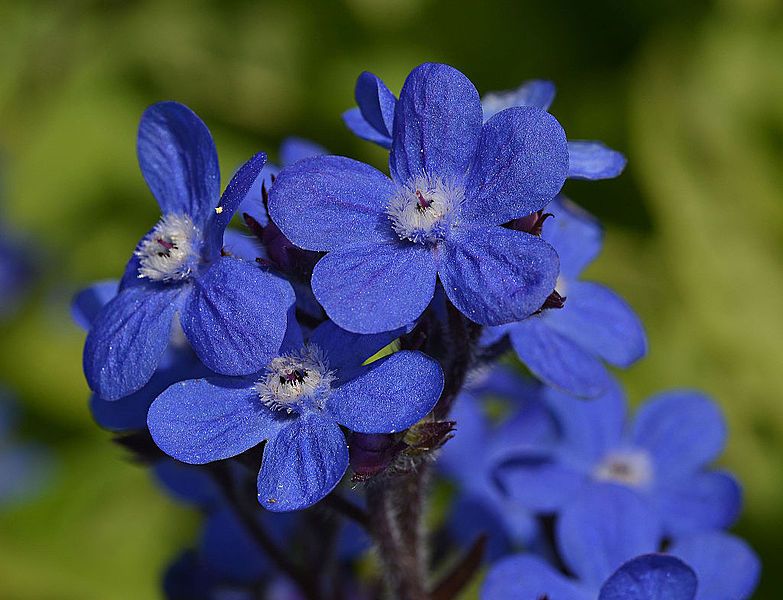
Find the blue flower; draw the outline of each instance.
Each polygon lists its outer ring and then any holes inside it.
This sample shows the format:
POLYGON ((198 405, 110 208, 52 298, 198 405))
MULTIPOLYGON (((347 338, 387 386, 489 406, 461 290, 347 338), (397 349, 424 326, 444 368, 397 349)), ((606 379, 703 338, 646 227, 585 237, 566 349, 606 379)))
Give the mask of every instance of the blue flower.
POLYGON ((141 388, 154 373, 167 346, 172 323, 178 318, 184 333, 201 361, 213 371, 234 376, 254 372, 278 352, 285 332, 288 310, 295 298, 288 283, 244 261, 221 254, 224 229, 266 161, 264 153, 257 154, 238 171, 221 197, 219 170, 214 143, 205 125, 194 113, 180 103, 164 102, 149 107, 141 119, 138 138, 138 156, 142 174, 164 213, 157 225, 140 241, 122 279, 119 293, 97 316, 88 335, 84 352, 84 369, 90 388, 105 400, 119 399, 141 388))
MULTIPOLYGON (((105 429, 117 432, 122 432, 147 429, 147 411, 154 399, 172 384, 184 380, 210 376, 215 374, 205 367, 192 350, 176 320, 167 347, 153 375, 140 389, 125 397, 120 401, 103 399, 95 393, 91 394, 89 404, 92 417, 98 425, 105 429)), ((105 305, 109 303, 117 294, 119 285, 114 279, 93 284, 76 294, 71 305, 71 314, 74 321, 84 329, 88 330, 105 305)))
POLYGON ((328 321, 318 327, 305 345, 292 333, 282 354, 272 359, 263 371, 251 377, 200 379, 174 384, 153 402, 148 415, 148 423, 153 439, 164 452, 185 463, 202 464, 235 456, 265 441, 263 465, 258 478, 258 498, 262 505, 272 511, 289 511, 306 507, 320 500, 336 486, 348 467, 348 449, 344 435, 338 424, 361 433, 388 433, 404 430, 427 414, 438 400, 443 384, 443 374, 435 361, 417 351, 400 351, 363 367, 363 362, 393 340, 394 334, 362 336, 345 332, 328 321))
POLYGON ((390 158, 391 179, 368 165, 347 158, 331 156, 308 159, 282 170, 270 192, 270 216, 283 232, 298 247, 327 253, 314 268, 312 279, 313 292, 332 320, 346 330, 371 334, 403 327, 417 319, 431 301, 439 278, 453 306, 478 324, 495 325, 519 320, 539 309, 554 287, 559 265, 553 248, 536 236, 500 227, 506 222, 541 210, 560 190, 567 174, 568 158, 565 136, 559 123, 545 111, 530 107, 506 109, 482 125, 482 112, 477 90, 463 74, 447 65, 425 63, 411 71, 396 104, 390 158))
MULTIPOLYGON (((357 80, 355 91, 357 107, 344 112, 343 119, 350 130, 357 136, 386 148, 391 148, 395 111, 397 99, 380 78, 369 72, 363 72, 357 80)), ((568 178, 593 180, 617 177, 624 169, 627 159, 621 154, 596 141, 568 141, 569 165, 568 178)), ((487 121, 507 108, 529 106, 548 110, 555 97, 555 87, 552 82, 543 80, 529 80, 514 90, 503 92, 490 92, 482 99, 483 121, 487 121)))
POLYGON ((611 377, 602 361, 621 367, 627 367, 645 355, 647 348, 646 335, 639 319, 623 299, 602 284, 578 280, 581 273, 599 254, 602 243, 602 231, 595 219, 566 199, 559 197, 545 209, 554 216, 543 229, 542 237, 554 247, 560 259, 560 272, 555 290, 567 300, 561 308, 546 309, 520 322, 487 329, 481 342, 488 345, 507 335, 520 359, 536 377, 550 385, 580 396, 596 396, 611 386, 611 377))
POLYGON ((729 526, 737 517, 741 503, 741 490, 734 478, 727 473, 708 468, 723 450, 726 434, 726 426, 719 409, 709 398, 695 391, 679 390, 657 394, 643 404, 631 423, 627 423, 626 400, 616 383, 609 392, 590 401, 584 401, 551 389, 546 392, 545 399, 562 432, 559 440, 548 447, 543 445, 535 451, 522 453, 499 468, 498 477, 511 496, 532 510, 548 513, 559 511, 571 503, 580 489, 592 482, 622 484, 648 500, 655 509, 668 535, 676 536, 729 526))
POLYGON ((555 524, 555 541, 560 558, 573 577, 566 576, 542 558, 529 554, 511 556, 497 563, 490 571, 482 589, 481 600, 538 600, 544 596, 553 600, 730 600, 746 600, 757 586, 759 562, 755 554, 742 540, 723 532, 711 532, 685 538, 669 548, 666 555, 660 553, 663 537, 663 530, 654 513, 646 502, 625 488, 618 486, 592 486, 580 492, 578 500, 565 509, 555 524))
POLYGON ((4 227, 0 227, 0 319, 6 319, 13 315, 20 305, 22 298, 29 288, 33 278, 34 270, 23 243, 10 234, 4 227))
POLYGON ((533 512, 501 492, 495 480, 495 469, 498 463, 518 452, 537 447, 555 435, 554 423, 550 414, 539 398, 539 387, 506 368, 497 367, 473 380, 456 399, 449 418, 457 423, 455 434, 442 449, 437 464, 442 473, 457 485, 457 494, 449 522, 449 530, 462 544, 469 544, 480 532, 489 535, 488 555, 491 559, 507 552, 510 547, 531 544, 538 532, 533 512), (487 399, 496 399, 507 402, 512 414, 494 425, 487 416, 484 404, 487 399))

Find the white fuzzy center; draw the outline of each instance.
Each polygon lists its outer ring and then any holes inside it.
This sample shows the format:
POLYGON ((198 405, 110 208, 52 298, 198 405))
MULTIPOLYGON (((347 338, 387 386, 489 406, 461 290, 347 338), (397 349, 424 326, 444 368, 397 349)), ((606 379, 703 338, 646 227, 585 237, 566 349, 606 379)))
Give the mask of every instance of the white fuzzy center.
POLYGON ((334 380, 334 374, 329 370, 327 361, 321 349, 314 344, 307 344, 300 350, 273 359, 267 367, 264 377, 255 384, 255 389, 262 403, 275 410, 283 410, 290 413, 305 404, 318 409, 324 406, 334 380))
POLYGON ((198 260, 198 254, 196 244, 200 237, 200 232, 187 215, 168 214, 161 218, 152 231, 141 243, 135 253, 141 263, 137 273, 139 278, 147 278, 154 281, 170 281, 181 280, 189 277, 198 260))
POLYGON ((464 197, 464 189, 441 178, 422 175, 413 179, 399 189, 387 205, 386 212, 390 219, 392 227, 399 237, 417 243, 435 243, 444 239, 450 229, 456 225, 458 212, 464 197))
POLYGON ((613 452, 607 455, 594 471, 593 475, 595 479, 603 481, 611 481, 634 487, 644 487, 652 481, 653 475, 653 465, 648 453, 640 450, 629 450, 620 452, 613 452))

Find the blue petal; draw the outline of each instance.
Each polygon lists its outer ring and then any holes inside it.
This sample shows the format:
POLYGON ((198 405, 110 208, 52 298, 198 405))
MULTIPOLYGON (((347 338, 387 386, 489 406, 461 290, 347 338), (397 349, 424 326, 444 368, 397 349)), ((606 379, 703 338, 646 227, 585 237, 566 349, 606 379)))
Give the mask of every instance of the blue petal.
POLYGON ((514 90, 487 93, 482 99, 482 104, 484 120, 488 120, 496 114, 508 108, 524 106, 531 106, 547 111, 555 98, 556 90, 554 83, 546 80, 528 80, 514 90))
POLYGON ((198 116, 184 105, 174 102, 160 102, 149 107, 143 114, 138 131, 137 151, 140 167, 145 180, 159 204, 163 214, 187 214, 198 226, 203 226, 212 214, 220 192, 220 174, 216 150, 210 132, 198 116))
POLYGON ((482 127, 477 150, 465 189, 465 199, 462 206, 461 218, 468 222, 489 225, 500 225, 516 218, 531 214, 547 205, 560 191, 565 181, 568 168, 568 155, 565 133, 555 118, 548 113, 535 108, 510 108, 496 115, 482 127))
POLYGON ((654 462, 657 481, 662 482, 689 478, 697 470, 716 459, 723 450, 727 433, 725 421, 717 404, 706 396, 696 391, 676 390, 655 395, 644 403, 637 413, 632 432, 633 443, 650 451, 654 462))
POLYGON ((601 361, 555 329, 550 326, 548 311, 541 315, 534 315, 510 327, 509 334, 512 346, 520 359, 536 377, 551 386, 580 397, 594 397, 605 391, 611 384, 611 377, 601 361))
POLYGON ((729 473, 719 472, 694 473, 669 486, 652 490, 652 497, 659 507, 658 511, 662 518, 668 534, 675 537, 706 530, 727 528, 733 524, 739 515, 742 502, 742 491, 736 480, 729 473))
POLYGON ((264 227, 269 223, 269 219, 263 199, 263 187, 270 191, 273 181, 273 177, 276 177, 280 170, 278 166, 271 163, 267 162, 249 189, 236 212, 240 215, 248 214, 257 222, 264 227))
POLYGON ((223 247, 224 251, 229 255, 239 258, 248 262, 255 263, 257 258, 264 258, 267 253, 256 237, 250 235, 233 229, 227 229, 224 234, 223 247))
POLYGON ((565 563, 580 579, 591 586, 598 587, 623 563, 638 555, 657 551, 662 535, 660 524, 650 506, 634 492, 625 487, 609 484, 589 485, 563 509, 556 526, 558 547, 565 563))
POLYGON ((71 305, 71 314, 72 318, 77 325, 83 329, 88 330, 100 311, 118 292, 118 282, 115 280, 106 280, 94 284, 78 292, 73 299, 71 305))
POLYGON ((361 366, 364 362, 404 333, 405 329, 401 329, 369 335, 352 333, 341 328, 330 321, 326 321, 317 327, 311 335, 309 341, 323 350, 327 358, 330 369, 335 371, 338 378, 344 370, 351 371, 355 368, 361 366))
POLYGON ((433 296, 436 279, 436 266, 431 252, 422 245, 392 243, 368 245, 330 252, 316 264, 312 278, 313 292, 331 319, 342 328, 356 333, 377 333, 394 330, 408 325, 417 319, 426 308, 433 296))
POLYGON ((258 178, 266 162, 267 155, 262 152, 255 155, 240 167, 234 175, 222 195, 218 205, 212 212, 205 231, 207 256, 212 258, 219 257, 223 242, 223 235, 234 214, 245 199, 254 183, 258 178))
POLYGON ((699 585, 695 600, 745 600, 751 597, 758 583, 760 572, 760 561, 755 552, 741 539, 723 532, 713 531, 677 540, 668 551, 687 562, 693 569, 698 577, 699 585))
POLYGON ((595 398, 588 400, 583 400, 550 388, 545 395, 545 400, 559 425, 562 435, 559 451, 562 459, 588 472, 592 470, 608 451, 617 447, 621 442, 626 420, 626 402, 622 388, 613 380, 606 392, 595 398))
POLYGON ((390 136, 382 134, 377 131, 366 121, 359 108, 353 108, 346 111, 342 114, 342 118, 347 128, 358 137, 376 144, 388 149, 391 147, 392 140, 390 136))
POLYGON ((280 158, 281 164, 285 167, 304 159, 328 154, 327 150, 317 143, 298 137, 292 136, 284 139, 281 144, 280 149, 280 158))
POLYGON ((272 219, 286 236, 295 244, 304 249, 322 251, 350 247, 355 245, 383 241, 396 238, 384 209, 395 191, 395 187, 389 178, 379 171, 363 163, 343 157, 326 156, 303 160, 282 170, 270 192, 269 211, 272 219))
POLYGON ((285 421, 260 402, 254 389, 252 380, 241 378, 210 378, 185 381, 172 385, 155 400, 149 410, 147 422, 152 437, 161 450, 180 461, 190 464, 203 464, 235 456, 273 436, 285 421))
POLYGON ((31 443, 16 443, 12 445, 6 441, 0 454, 0 507, 12 503, 23 503, 40 494, 51 479, 55 465, 51 455, 44 447, 31 443))
POLYGON ((590 600, 592 594, 580 588, 542 559, 532 555, 516 555, 508 557, 493 565, 484 581, 480 594, 480 600, 539 600, 546 598, 553 600, 590 600))
POLYGON ((518 389, 515 396, 506 396, 514 401, 515 412, 508 418, 497 426, 493 432, 491 441, 485 451, 488 458, 496 464, 505 459, 521 453, 527 453, 533 450, 540 451, 549 448, 553 448, 559 437, 559 428, 548 408, 542 400, 540 390, 542 386, 538 385, 536 389, 530 386, 528 390, 522 393, 518 389))
POLYGON ((442 258, 439 267, 439 275, 449 299, 462 313, 475 322, 484 325, 496 325, 521 320, 540 308, 554 288, 558 270, 558 259, 551 246, 539 238, 528 234, 499 227, 466 229, 444 242, 442 258))
POLYGON ((355 97, 358 107, 367 123, 380 134, 391 137, 393 126, 395 109, 397 101, 394 95, 383 82, 380 78, 369 72, 365 71, 358 77, 355 89, 355 97))
POLYGON ((647 339, 641 320, 624 300, 611 290, 597 283, 576 281, 568 284, 564 294, 567 298, 565 305, 562 309, 549 311, 547 315, 547 324, 556 331, 577 343, 580 347, 618 367, 628 367, 646 354, 647 348, 647 339))
MULTIPOLYGON (((486 535, 488 539, 485 554, 485 558, 491 561, 498 559, 509 553, 512 542, 507 532, 503 514, 490 505, 485 497, 477 497, 462 493, 450 507, 447 525, 449 534, 460 547, 467 548, 481 535, 486 535)), ((529 512, 523 510, 528 520, 528 524, 531 530, 535 528, 535 522, 529 512)))
POLYGON ((143 285, 126 289, 105 305, 94 321, 86 340, 83 358, 84 372, 91 389, 104 400, 116 400, 137 391, 149 381, 168 345, 172 320, 181 300, 182 286, 143 285))
POLYGON ((403 183, 423 173, 463 181, 476 149, 481 129, 482 115, 478 92, 468 78, 456 69, 447 65, 426 62, 412 71, 404 83, 395 112, 390 161, 390 171, 396 182, 403 183))
POLYGON ((181 463, 172 459, 164 459, 155 464, 153 471, 157 479, 169 494, 179 501, 188 503, 205 509, 217 506, 223 500, 220 490, 214 479, 201 467, 181 463))
POLYGON ((195 352, 206 366, 218 373, 229 375, 243 375, 259 371, 278 353, 286 331, 288 310, 295 300, 293 291, 288 283, 250 263, 231 257, 222 257, 195 280, 193 290, 181 314, 182 327, 195 352))
POLYGON ((204 526, 200 548, 201 557, 213 572, 224 582, 240 584, 255 584, 268 573, 271 567, 268 557, 234 514, 226 507, 209 515, 204 526))
MULTIPOLYGON (((567 281, 576 279, 584 269, 588 265, 599 256, 603 242, 603 231, 598 221, 590 214, 563 196, 558 196, 547 208, 547 212, 553 214, 553 218, 545 222, 542 235, 555 249, 560 257, 560 268, 561 274, 567 281)), ((568 293, 567 289, 564 294, 568 293)))
POLYGON ((607 147, 603 143, 595 141, 568 141, 569 164, 568 173, 568 178, 592 180, 614 178, 621 174, 627 162, 624 156, 620 153, 607 147))
MULTIPOLYGON (((481 407, 480 400, 469 391, 463 391, 455 400, 449 418, 456 422, 454 437, 445 444, 438 458, 437 464, 440 470, 444 472, 467 488, 473 483, 485 479, 473 467, 477 462, 484 463, 484 448, 490 432, 488 424, 488 420, 481 407)), ((484 470, 483 464, 477 470, 484 470)))
POLYGON ((402 350, 382 359, 375 361, 362 369, 356 377, 334 389, 326 405, 333 417, 342 425, 353 431, 361 433, 393 433, 404 430, 417 422, 432 410, 439 398, 444 384, 443 373, 437 361, 419 352, 402 350))
MULTIPOLYGON (((695 600, 697 587, 697 578, 693 570, 678 558, 659 554, 645 554, 623 564, 606 582, 601 589, 598 600, 695 600)), ((710 595, 710 600, 718 600, 710 595)))
POLYGON ((496 473, 497 479, 503 489, 510 498, 531 510, 541 513, 553 513, 562 509, 586 483, 586 476, 578 470, 550 459, 545 455, 539 455, 531 451, 527 455, 519 453, 514 459, 509 460, 499 467, 496 473))
POLYGON ((341 429, 331 420, 312 413, 306 413, 294 419, 266 444, 263 462, 258 481, 258 498, 261 505, 271 511, 282 512, 303 509, 321 500, 337 485, 348 467, 348 447, 341 429))

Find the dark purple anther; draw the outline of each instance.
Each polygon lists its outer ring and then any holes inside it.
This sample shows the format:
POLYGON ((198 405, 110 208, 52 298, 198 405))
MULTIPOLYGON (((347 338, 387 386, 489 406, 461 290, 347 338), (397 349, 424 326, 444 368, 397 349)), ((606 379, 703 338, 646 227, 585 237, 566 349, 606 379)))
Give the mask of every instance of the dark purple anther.
POLYGON ((430 207, 432 203, 431 201, 424 197, 423 193, 417 189, 415 193, 417 200, 419 209, 423 210, 430 207))
POLYGON ((555 216, 551 213, 544 213, 540 210, 525 217, 515 219, 506 224, 505 227, 514 230, 529 233, 536 236, 540 236, 542 231, 545 220, 550 217, 555 216))
POLYGON ((156 238, 156 242, 161 246, 168 251, 172 250, 172 249, 176 248, 176 244, 173 243, 161 238, 156 238))

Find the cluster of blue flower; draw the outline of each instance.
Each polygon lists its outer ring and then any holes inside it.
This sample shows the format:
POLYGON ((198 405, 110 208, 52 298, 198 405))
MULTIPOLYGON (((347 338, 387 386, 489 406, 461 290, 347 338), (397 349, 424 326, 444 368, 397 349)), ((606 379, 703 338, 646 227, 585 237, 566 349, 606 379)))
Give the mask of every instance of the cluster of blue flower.
POLYGON ((453 598, 477 570, 483 550, 493 562, 481 592, 484 599, 740 599, 750 597, 759 574, 758 559, 742 541, 724 532, 740 512, 740 487, 730 475, 709 468, 725 442, 725 425, 714 403, 696 392, 676 391, 654 397, 627 423, 626 400, 606 366, 627 367, 646 354, 645 330, 629 306, 607 287, 578 278, 602 247, 601 229, 593 218, 560 194, 566 178, 615 178, 625 167, 625 157, 596 141, 570 141, 549 110, 555 88, 547 81, 529 81, 516 90, 483 97, 460 71, 443 64, 424 64, 411 71, 398 98, 374 74, 362 73, 355 88, 357 106, 342 116, 352 132, 389 150, 389 175, 304 140, 289 139, 281 149, 279 170, 259 152, 238 170, 221 196, 216 148, 204 123, 181 103, 154 104, 142 116, 138 138, 138 163, 163 215, 140 240, 119 282, 100 282, 77 295, 73 317, 88 330, 83 361, 95 420, 150 463, 172 492, 207 513, 201 548, 183 554, 165 576, 169 598, 217 598, 226 589, 249 598, 372 598, 380 582, 353 577, 356 558, 368 544, 359 531, 364 526, 378 550, 381 578, 398 599, 453 598), (444 530, 433 537, 421 530, 428 489, 445 481, 456 489, 444 530), (429 581, 426 539, 432 538, 433 555, 453 556, 453 547, 470 549, 438 584, 429 581), (531 375, 522 376, 494 364, 512 348, 531 375), (354 489, 350 500, 337 488, 350 468, 354 489), (347 516, 352 526, 342 529, 325 510, 347 516), (240 214, 250 236, 230 225, 240 214))

